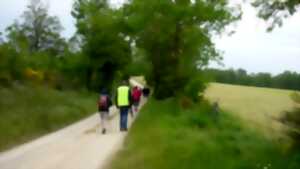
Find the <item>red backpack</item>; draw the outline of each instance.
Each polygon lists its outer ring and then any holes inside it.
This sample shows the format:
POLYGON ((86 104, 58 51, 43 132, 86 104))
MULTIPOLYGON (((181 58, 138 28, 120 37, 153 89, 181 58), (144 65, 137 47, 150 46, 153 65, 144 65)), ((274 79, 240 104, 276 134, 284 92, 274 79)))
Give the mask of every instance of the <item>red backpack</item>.
POLYGON ((132 97, 134 101, 139 101, 140 99, 141 94, 140 93, 139 89, 135 88, 132 93, 132 97))
POLYGON ((101 95, 99 99, 99 100, 98 104, 99 108, 103 109, 107 109, 108 107, 108 96, 102 95, 101 95))

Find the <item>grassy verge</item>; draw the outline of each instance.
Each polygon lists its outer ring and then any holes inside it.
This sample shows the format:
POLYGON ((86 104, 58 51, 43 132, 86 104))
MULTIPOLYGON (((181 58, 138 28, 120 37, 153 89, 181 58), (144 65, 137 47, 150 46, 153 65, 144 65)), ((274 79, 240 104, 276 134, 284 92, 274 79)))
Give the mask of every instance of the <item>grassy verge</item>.
POLYGON ((119 152, 107 168, 112 169, 191 169, 256 169, 296 169, 300 168, 300 154, 295 152, 282 152, 280 147, 254 132, 245 130, 234 118, 223 113, 216 123, 211 116, 212 109, 208 104, 204 102, 188 110, 183 110, 178 107, 175 100, 168 100, 162 102, 151 100, 145 106, 126 139, 124 148, 119 152))
POLYGON ((96 111, 95 106, 95 95, 86 92, 64 91, 59 91, 43 87, 35 87, 15 85, 15 86, 7 88, 0 87, 0 152, 17 144, 19 144, 63 127, 88 115, 96 111))

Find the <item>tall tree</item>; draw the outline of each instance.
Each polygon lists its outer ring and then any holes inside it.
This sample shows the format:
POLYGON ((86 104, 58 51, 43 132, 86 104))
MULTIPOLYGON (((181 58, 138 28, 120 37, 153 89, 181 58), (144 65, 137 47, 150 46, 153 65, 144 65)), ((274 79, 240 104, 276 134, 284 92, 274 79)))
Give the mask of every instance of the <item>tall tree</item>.
POLYGON ((86 74, 86 84, 88 88, 98 89, 102 87, 111 88, 113 82, 118 72, 121 72, 130 61, 131 49, 129 40, 124 31, 122 12, 121 10, 112 10, 106 0, 76 0, 73 9, 72 14, 76 20, 77 32, 82 39, 83 51, 86 56, 87 63, 86 74))
POLYGON ((8 33, 9 31, 10 40, 16 40, 21 37, 25 37, 29 45, 30 52, 47 51, 53 52, 53 54, 57 54, 59 52, 63 51, 65 46, 64 39, 60 37, 60 33, 63 29, 60 23, 58 18, 54 16, 49 16, 47 7, 42 0, 30 0, 26 11, 23 13, 21 23, 16 22, 7 29, 8 33))
POLYGON ((240 13, 238 12, 234 15, 235 10, 227 7, 227 1, 221 0, 207 0, 209 1, 197 0, 193 1, 187 0, 131 0, 125 7, 126 14, 125 19, 133 38, 138 48, 144 49, 152 67, 152 75, 147 77, 155 88, 155 97, 161 99, 174 96, 183 92, 188 89, 193 89, 192 93, 197 94, 199 89, 194 86, 202 86, 194 82, 196 78, 197 68, 202 68, 209 63, 210 60, 217 60, 220 58, 211 39, 213 33, 220 33, 226 25, 239 17, 240 13), (193 84, 194 88, 188 85, 193 84))
POLYGON ((298 11, 299 11, 300 4, 300 0, 274 0, 270 1, 262 0, 256 0, 251 4, 255 7, 258 8, 258 15, 261 19, 262 18, 270 23, 270 26, 268 27, 268 31, 270 31, 277 26, 281 26, 283 22, 283 19, 292 15, 298 11))

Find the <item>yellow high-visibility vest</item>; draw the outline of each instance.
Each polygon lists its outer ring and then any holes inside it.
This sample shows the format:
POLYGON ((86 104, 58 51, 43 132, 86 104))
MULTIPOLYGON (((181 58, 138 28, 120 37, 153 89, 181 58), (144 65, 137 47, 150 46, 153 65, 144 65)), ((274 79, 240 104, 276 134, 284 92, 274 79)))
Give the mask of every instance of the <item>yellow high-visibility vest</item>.
POLYGON ((127 86, 120 86, 117 90, 118 93, 117 94, 118 98, 117 96, 117 102, 118 106, 129 106, 129 92, 130 88, 127 86))

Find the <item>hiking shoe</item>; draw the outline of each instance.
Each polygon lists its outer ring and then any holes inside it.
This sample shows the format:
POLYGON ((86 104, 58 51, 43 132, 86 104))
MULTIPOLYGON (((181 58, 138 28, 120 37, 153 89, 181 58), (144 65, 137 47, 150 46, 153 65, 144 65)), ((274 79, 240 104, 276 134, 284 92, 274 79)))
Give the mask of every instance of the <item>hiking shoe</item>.
POLYGON ((127 132, 129 130, 127 128, 123 128, 119 130, 122 132, 127 132))

